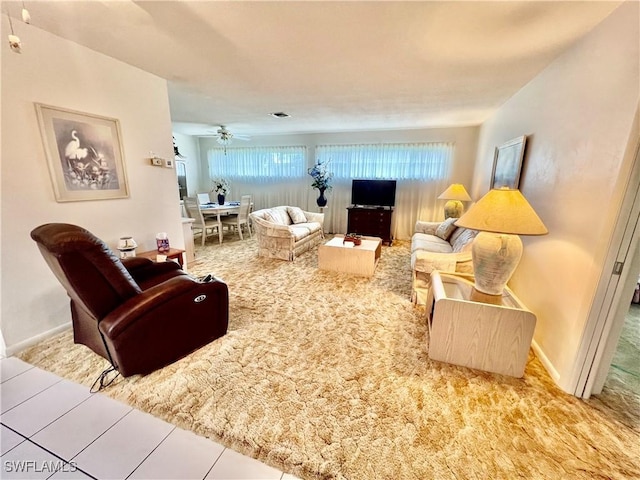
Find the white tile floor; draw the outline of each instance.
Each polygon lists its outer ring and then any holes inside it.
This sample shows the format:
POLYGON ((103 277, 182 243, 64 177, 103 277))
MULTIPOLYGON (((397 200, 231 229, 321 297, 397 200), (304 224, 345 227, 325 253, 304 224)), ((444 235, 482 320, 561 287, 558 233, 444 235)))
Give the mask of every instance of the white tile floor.
POLYGON ((0 451, 2 464, 0 478, 5 479, 23 478, 44 479, 179 479, 296 480, 294 476, 284 473, 205 438, 179 428, 98 393, 90 395, 88 387, 77 385, 12 357, 0 360, 0 451))

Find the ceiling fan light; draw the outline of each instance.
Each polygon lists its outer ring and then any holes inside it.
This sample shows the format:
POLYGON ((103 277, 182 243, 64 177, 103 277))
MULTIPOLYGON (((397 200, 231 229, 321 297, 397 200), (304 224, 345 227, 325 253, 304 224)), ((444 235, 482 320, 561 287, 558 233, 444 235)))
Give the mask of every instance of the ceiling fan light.
POLYGON ((233 138, 233 134, 225 129, 226 128, 220 128, 218 131, 218 135, 216 139, 219 144, 225 146, 229 145, 231 142, 233 138))

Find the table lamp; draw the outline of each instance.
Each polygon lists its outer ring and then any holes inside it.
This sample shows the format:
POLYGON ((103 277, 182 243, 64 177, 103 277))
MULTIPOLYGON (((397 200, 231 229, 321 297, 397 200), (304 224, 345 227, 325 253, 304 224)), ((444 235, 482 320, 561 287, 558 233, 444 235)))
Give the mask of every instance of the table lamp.
POLYGON ((455 218, 459 218, 462 214, 464 209, 463 206, 462 201, 471 201, 471 198, 462 184, 452 184, 437 198, 448 200, 444 207, 445 219, 452 217, 455 218))
POLYGON ((454 223, 458 226, 480 231, 472 243, 472 261, 474 269, 475 285, 476 290, 489 295, 502 295, 505 286, 515 270, 521 258, 523 247, 519 235, 543 235, 549 232, 531 206, 519 190, 504 188, 492 189, 454 223))

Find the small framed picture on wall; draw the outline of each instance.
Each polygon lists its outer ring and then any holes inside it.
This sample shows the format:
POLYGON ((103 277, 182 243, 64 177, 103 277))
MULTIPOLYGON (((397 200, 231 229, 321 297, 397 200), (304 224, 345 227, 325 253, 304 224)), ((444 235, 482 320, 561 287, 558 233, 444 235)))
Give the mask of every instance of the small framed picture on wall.
POLYGON ((493 169, 491 180, 491 189, 505 187, 512 189, 518 189, 524 155, 526 136, 521 136, 508 141, 496 148, 495 151, 493 169))

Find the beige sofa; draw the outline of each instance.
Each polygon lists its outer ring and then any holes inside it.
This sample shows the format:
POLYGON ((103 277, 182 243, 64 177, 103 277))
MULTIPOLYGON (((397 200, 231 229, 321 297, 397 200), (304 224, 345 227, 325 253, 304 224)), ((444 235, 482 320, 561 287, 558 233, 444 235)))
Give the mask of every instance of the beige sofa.
POLYGON ((415 226, 411 247, 412 286, 411 300, 415 303, 425 304, 430 284, 430 273, 435 270, 450 272, 473 273, 473 267, 471 257, 471 244, 476 235, 477 231, 455 226, 456 218, 450 218, 442 222, 430 222, 418 221, 415 226))
POLYGON ((319 244, 324 237, 323 230, 324 214, 304 211, 298 207, 284 206, 279 206, 271 208, 258 210, 250 214, 258 243, 258 255, 290 261, 319 244))

